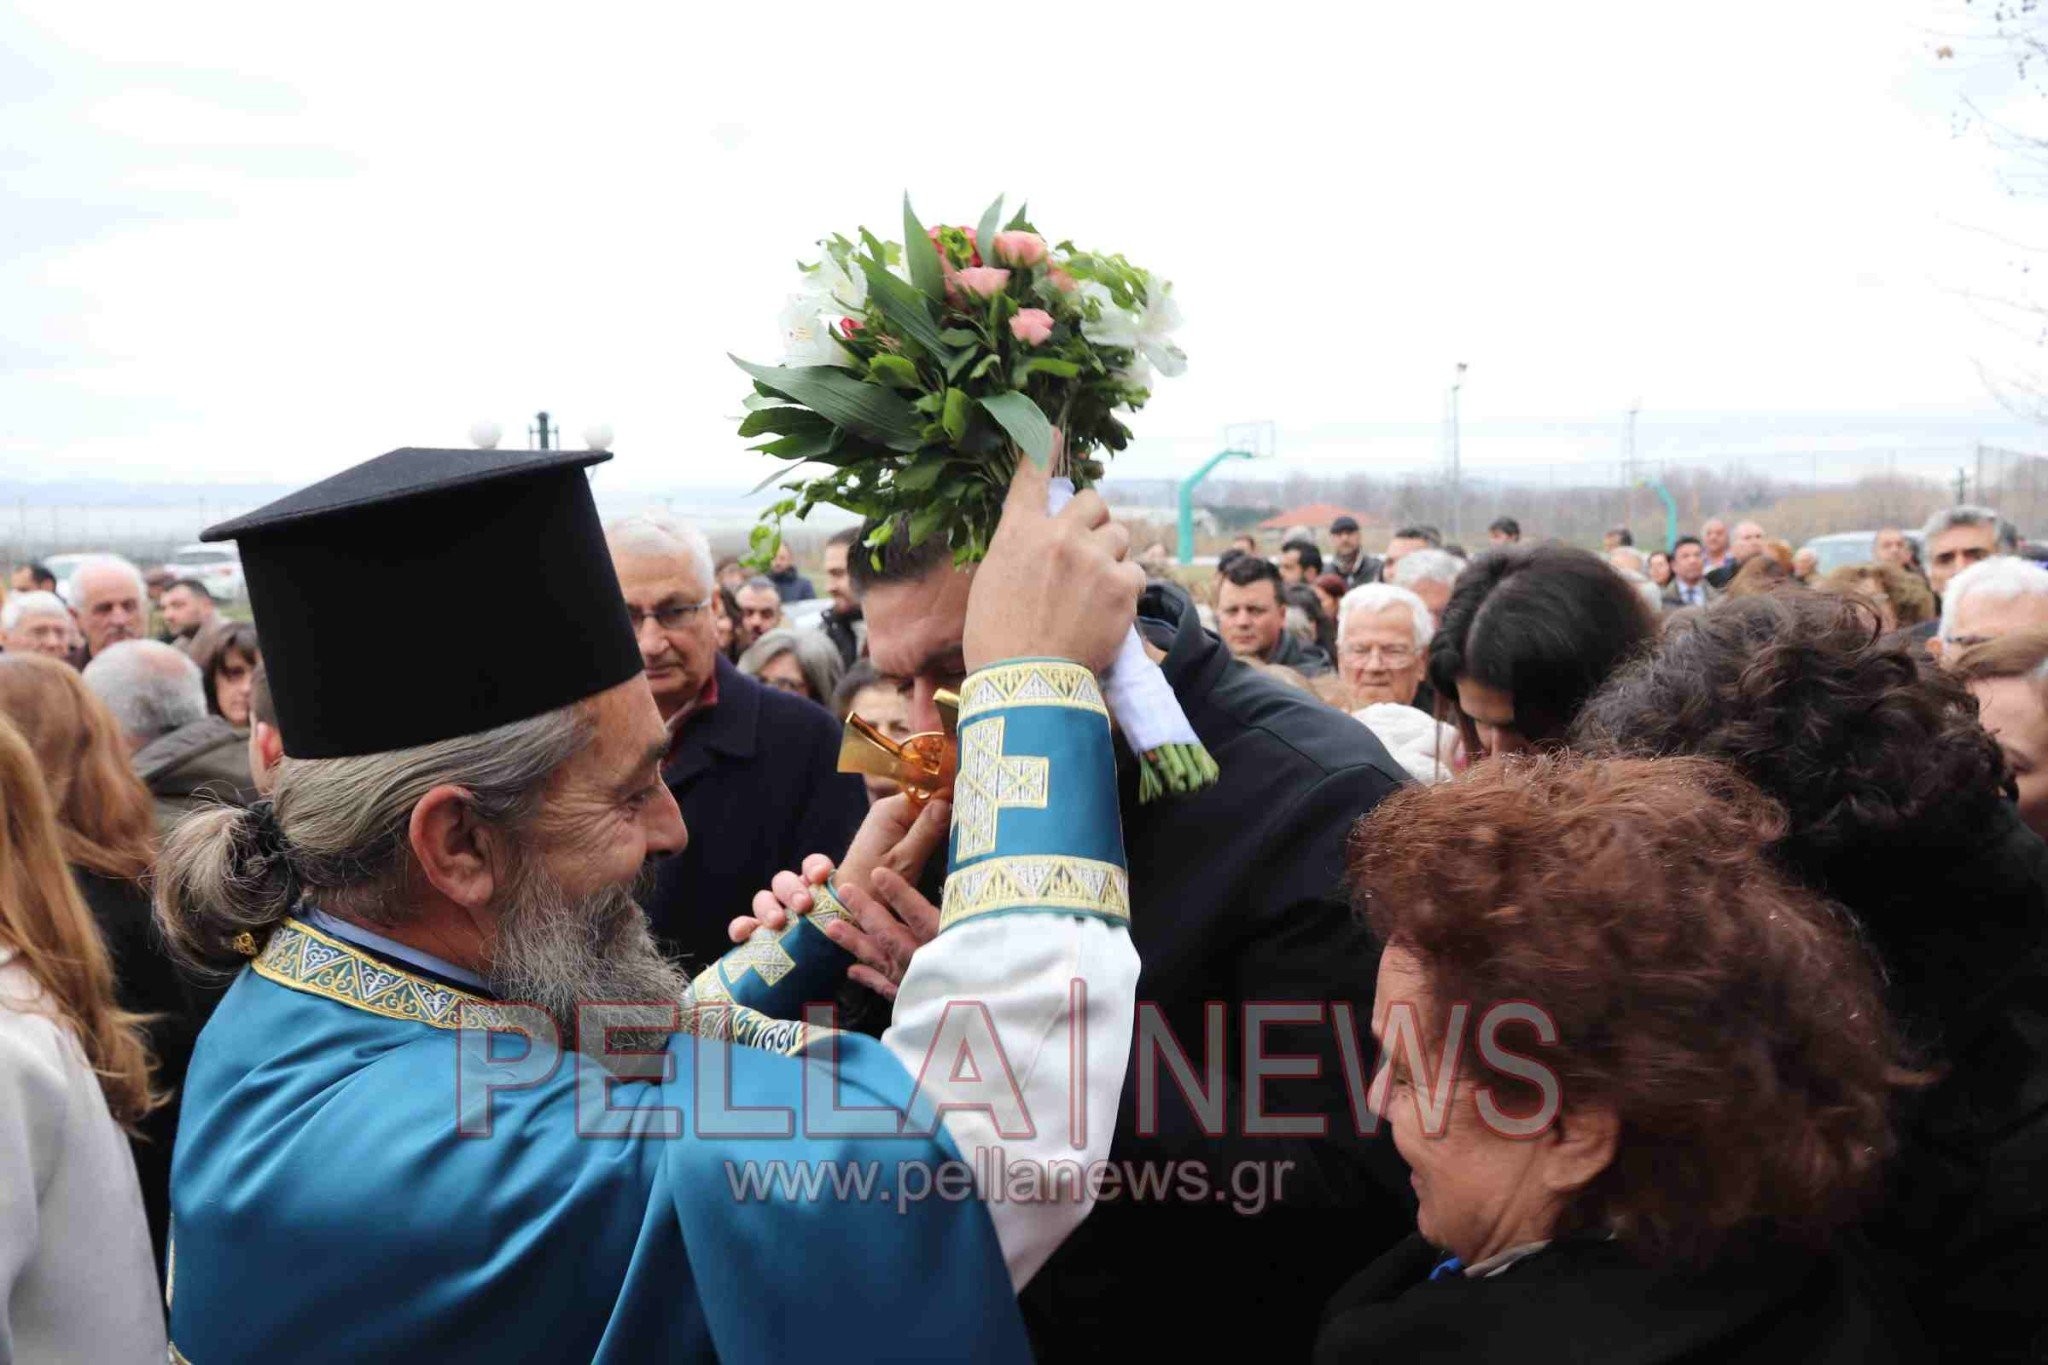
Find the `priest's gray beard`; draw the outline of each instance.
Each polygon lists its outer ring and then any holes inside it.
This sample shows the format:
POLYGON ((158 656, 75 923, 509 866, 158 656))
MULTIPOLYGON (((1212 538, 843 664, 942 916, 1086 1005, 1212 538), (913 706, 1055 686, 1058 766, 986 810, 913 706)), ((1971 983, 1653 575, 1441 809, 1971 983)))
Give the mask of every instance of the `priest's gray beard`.
MULTIPOLYGON (((576 1048, 579 1006, 594 1003, 680 1004, 686 1012, 680 1026, 687 1029, 687 976, 660 953, 634 892, 649 876, 578 898, 565 892, 536 853, 525 853, 500 917, 495 952, 486 980, 501 999, 532 1004, 548 1011, 556 1019, 564 1051, 576 1048)), ((655 1048, 666 1034, 636 1036, 614 1032, 612 1048, 655 1048)), ((593 1030, 591 1055, 601 1062, 605 1038, 593 1030)))

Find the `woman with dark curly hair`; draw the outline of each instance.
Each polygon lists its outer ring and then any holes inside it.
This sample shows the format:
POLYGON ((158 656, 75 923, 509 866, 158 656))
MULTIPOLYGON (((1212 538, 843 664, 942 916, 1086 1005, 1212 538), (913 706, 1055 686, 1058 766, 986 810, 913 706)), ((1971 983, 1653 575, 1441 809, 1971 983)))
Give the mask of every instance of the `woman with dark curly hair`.
POLYGON ((2048 1129, 2048 846, 2022 824, 2008 795, 2004 761, 1962 685, 1919 660, 1910 641, 1883 637, 1867 603, 1820 593, 1776 593, 1724 603, 1672 623, 1658 652, 1619 673, 1580 715, 1573 742, 1596 754, 1709 756, 1732 764, 1786 808, 1790 820, 1768 849, 1784 869, 1854 912, 1887 974, 1887 1003, 1905 1036, 1930 1061, 1937 1083, 1908 1101, 1901 1120, 1901 1153, 1886 1201, 1865 1226, 1888 1255, 1929 1336, 1972 1359, 2036 1358, 2048 1339, 2048 1129))
POLYGON ((1482 554, 1459 576, 1430 645, 1427 677, 1439 700, 1439 719, 1457 725, 1470 758, 1520 751, 1560 742, 1581 704, 1617 665, 1656 637, 1656 619, 1639 593, 1603 560, 1582 549, 1548 544, 1508 547, 1482 554))
POLYGON ((1352 884, 1383 951, 1371 1023, 1383 1060, 1371 1094, 1413 1176, 1419 1231, 1351 1281, 1326 1311, 1317 1361, 1873 1361, 1909 1358, 1851 1262, 1830 1249, 1834 1231, 1854 1218, 1892 1145, 1887 1109, 1906 1073, 1880 1003, 1875 971, 1846 916, 1774 868, 1758 850, 1784 834, 1784 814, 1729 767, 1696 759, 1590 761, 1565 753, 1482 767, 1453 784, 1405 789, 1380 805, 1353 836, 1352 884))

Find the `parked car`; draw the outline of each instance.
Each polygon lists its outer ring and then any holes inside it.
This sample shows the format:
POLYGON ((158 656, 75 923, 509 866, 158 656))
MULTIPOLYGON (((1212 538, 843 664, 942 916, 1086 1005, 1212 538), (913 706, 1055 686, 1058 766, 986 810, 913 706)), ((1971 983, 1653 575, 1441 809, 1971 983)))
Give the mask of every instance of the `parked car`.
POLYGON ((175 578, 193 578, 202 583, 214 599, 221 601, 238 600, 245 592, 243 572, 237 551, 229 544, 192 544, 181 547, 166 561, 164 568, 175 578))
MULTIPOLYGON (((1855 531, 1825 534, 1808 540, 1801 548, 1814 551, 1818 559, 1817 574, 1825 574, 1837 568, 1871 562, 1874 558, 1876 531, 1855 531)), ((1917 530, 1907 530, 1905 534, 1914 547, 1916 559, 1920 556, 1922 549, 1921 535, 1917 530)))

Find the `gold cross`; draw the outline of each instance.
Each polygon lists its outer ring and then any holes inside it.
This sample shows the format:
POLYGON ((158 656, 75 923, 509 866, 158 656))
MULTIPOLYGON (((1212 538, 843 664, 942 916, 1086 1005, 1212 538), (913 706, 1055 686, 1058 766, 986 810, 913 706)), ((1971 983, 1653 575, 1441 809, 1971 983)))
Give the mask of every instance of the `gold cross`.
POLYGON ((1049 759, 1042 757, 1004 755, 1005 718, 997 716, 971 723, 962 736, 962 766, 956 781, 954 815, 958 859, 974 858, 995 851, 1000 813, 1004 809, 1043 809, 1048 805, 1049 759))
POLYGON ((911 735, 898 744, 858 714, 848 714, 837 769, 841 773, 858 773, 886 779, 897 784, 915 805, 921 806, 934 796, 949 793, 954 780, 957 758, 954 735, 957 723, 958 699, 951 692, 939 691, 933 698, 945 727, 944 731, 911 735))

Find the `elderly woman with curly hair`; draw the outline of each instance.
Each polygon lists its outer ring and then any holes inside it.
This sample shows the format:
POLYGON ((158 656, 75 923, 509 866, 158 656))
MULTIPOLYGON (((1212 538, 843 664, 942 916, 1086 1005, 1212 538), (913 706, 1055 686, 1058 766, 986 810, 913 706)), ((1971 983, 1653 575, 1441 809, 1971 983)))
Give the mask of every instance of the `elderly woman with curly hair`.
POLYGON ((1598 761, 1558 755, 1485 765, 1451 785, 1406 789, 1378 806, 1353 839, 1353 885, 1383 951, 1371 1021, 1382 1064, 1370 1093, 1413 1177, 1419 1231, 1353 1279, 1326 1310, 1318 1361, 1713 1361, 1864 1362, 1909 1358, 1853 1260, 1832 1250, 1833 1236, 1875 1184, 1891 1142, 1888 1108, 1904 1072, 1881 1005, 1875 971, 1845 915, 1777 870, 1756 850, 1784 834, 1784 814, 1728 767, 1700 760, 1598 761))
POLYGON ((1767 845, 1773 860, 1803 883, 1851 909, 1885 972, 1887 1005, 1908 1042, 1919 1047, 1936 1081, 1907 1102, 1901 1118, 1901 1152, 1885 1203, 1866 1222, 1929 1336, 1960 1357, 2038 1360, 2048 1340, 2048 1116, 2048 846, 2022 823, 2007 790, 2005 761, 1962 684, 1926 664, 1904 637, 1886 637, 1867 603, 1820 593, 1777 593, 1729 602, 1672 623, 1658 652, 1616 675, 1580 715, 1574 744, 1599 755, 1700 756, 1730 762, 1786 809, 1789 823, 1767 845))

